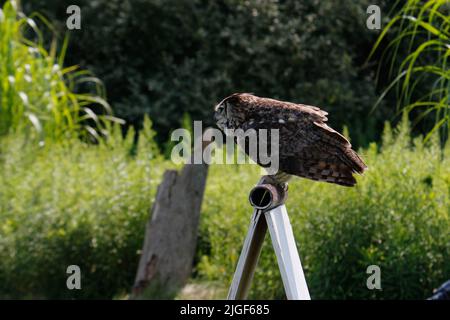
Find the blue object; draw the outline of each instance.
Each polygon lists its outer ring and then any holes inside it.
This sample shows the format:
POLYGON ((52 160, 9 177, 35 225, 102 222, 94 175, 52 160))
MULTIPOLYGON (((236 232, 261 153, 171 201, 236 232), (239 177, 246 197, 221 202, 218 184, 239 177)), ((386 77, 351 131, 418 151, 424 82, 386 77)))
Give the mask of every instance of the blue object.
POLYGON ((429 300, 450 300, 450 280, 448 280, 438 288, 430 298, 427 299, 429 300))

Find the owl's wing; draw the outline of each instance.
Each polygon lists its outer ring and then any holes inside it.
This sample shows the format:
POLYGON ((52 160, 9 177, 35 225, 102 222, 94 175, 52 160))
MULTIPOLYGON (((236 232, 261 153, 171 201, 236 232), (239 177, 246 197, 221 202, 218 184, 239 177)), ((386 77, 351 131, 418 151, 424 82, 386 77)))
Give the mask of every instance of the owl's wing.
MULTIPOLYGON (((356 182, 353 173, 363 173, 367 167, 355 151, 351 149, 351 144, 344 136, 327 125, 327 113, 316 107, 288 103, 282 106, 276 105, 271 108, 267 104, 260 108, 255 108, 255 113, 247 117, 248 121, 242 125, 242 129, 279 129, 279 151, 280 171, 314 180, 323 181, 352 187, 356 182)), ((267 144, 271 147, 269 138, 267 144)))

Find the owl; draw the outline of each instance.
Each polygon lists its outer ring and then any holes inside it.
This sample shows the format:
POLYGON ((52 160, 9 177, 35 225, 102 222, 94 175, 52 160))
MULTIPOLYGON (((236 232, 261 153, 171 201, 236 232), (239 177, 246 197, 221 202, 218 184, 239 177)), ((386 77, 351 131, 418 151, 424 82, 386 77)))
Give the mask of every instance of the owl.
MULTIPOLYGON (((214 117, 219 128, 227 134, 228 129, 241 130, 255 129, 257 133, 259 129, 279 129, 279 170, 275 174, 268 176, 270 183, 282 184, 287 182, 292 176, 296 176, 313 180, 326 182, 350 187, 357 184, 353 174, 362 174, 367 168, 360 156, 353 150, 348 140, 342 135, 327 125, 327 113, 317 107, 265 98, 245 93, 235 93, 222 100, 215 108, 214 117)), ((271 144, 268 138, 265 143, 271 144)), ((261 165, 258 159, 253 160, 261 165)), ((265 147, 270 149, 270 145, 265 147)), ((245 152, 249 154, 247 148, 245 152)))

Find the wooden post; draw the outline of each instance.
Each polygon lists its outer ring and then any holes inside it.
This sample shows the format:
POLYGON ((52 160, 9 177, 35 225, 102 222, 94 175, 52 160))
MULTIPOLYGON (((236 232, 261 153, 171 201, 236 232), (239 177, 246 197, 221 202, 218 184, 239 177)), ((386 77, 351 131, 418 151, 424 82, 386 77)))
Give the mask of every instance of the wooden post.
POLYGON ((164 173, 163 180, 159 186, 152 210, 151 217, 146 226, 144 243, 131 297, 135 299, 141 298, 164 299, 173 298, 181 287, 184 286, 191 274, 196 246, 201 205, 205 188, 208 168, 207 164, 186 164, 179 174, 176 170, 169 170, 164 173))

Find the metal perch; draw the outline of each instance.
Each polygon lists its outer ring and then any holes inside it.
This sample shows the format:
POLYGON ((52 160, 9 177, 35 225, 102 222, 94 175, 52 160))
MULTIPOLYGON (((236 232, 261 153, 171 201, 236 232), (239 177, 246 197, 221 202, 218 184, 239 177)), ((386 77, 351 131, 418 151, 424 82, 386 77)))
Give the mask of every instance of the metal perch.
POLYGON ((255 187, 251 191, 249 197, 250 204, 254 207, 254 210, 250 225, 230 288, 228 295, 228 299, 233 300, 239 300, 247 298, 250 286, 259 257, 267 229, 269 229, 269 231, 281 274, 287 298, 290 300, 310 300, 309 293, 288 215, 284 204, 287 197, 287 186, 274 185, 265 183, 264 176, 255 187))

